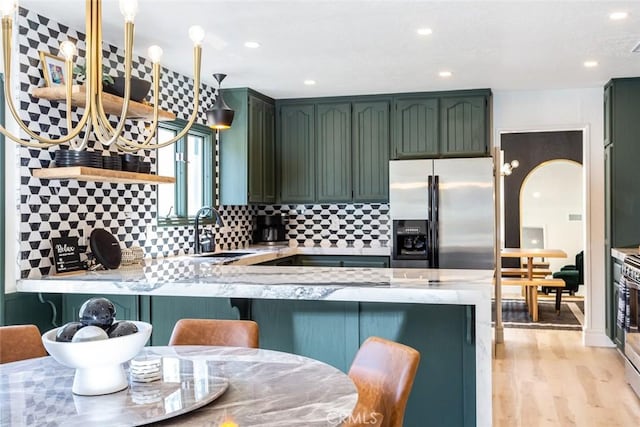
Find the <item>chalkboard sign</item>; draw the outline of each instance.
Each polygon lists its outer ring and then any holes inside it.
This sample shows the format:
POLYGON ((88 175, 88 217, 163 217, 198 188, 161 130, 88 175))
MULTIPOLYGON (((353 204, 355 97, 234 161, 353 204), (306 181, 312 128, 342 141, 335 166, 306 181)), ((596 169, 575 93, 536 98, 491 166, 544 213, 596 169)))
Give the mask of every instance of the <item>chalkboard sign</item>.
POLYGON ((78 244, 78 237, 62 237, 58 238, 52 238, 53 255, 55 268, 57 273, 63 273, 84 270, 84 265, 80 259, 80 252, 78 244))

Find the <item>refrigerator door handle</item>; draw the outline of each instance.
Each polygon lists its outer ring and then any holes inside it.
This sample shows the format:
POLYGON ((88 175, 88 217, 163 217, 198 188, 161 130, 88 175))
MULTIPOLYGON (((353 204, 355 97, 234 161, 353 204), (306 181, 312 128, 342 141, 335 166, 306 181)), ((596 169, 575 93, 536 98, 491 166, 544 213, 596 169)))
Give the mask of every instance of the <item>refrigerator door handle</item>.
POLYGON ((435 175, 433 178, 433 184, 431 188, 431 208, 433 212, 433 221, 430 222, 430 228, 432 229, 432 233, 433 263, 432 268, 439 268, 439 196, 439 176, 435 175))
POLYGON ((435 250, 434 246, 433 227, 433 214, 434 216, 433 207, 433 175, 428 175, 428 185, 427 189, 428 197, 427 209, 428 211, 427 236, 427 248, 428 268, 434 268, 434 254, 435 250))

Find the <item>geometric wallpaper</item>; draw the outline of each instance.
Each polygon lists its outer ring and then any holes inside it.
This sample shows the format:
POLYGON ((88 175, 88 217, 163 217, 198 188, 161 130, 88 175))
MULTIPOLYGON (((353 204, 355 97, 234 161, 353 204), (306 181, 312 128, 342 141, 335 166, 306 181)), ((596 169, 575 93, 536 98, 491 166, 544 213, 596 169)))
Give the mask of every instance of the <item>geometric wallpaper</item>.
MULTIPOLYGON (((145 184, 118 184, 69 180, 50 180, 33 178, 31 170, 50 167, 57 149, 68 149, 67 143, 59 147, 35 149, 20 146, 17 152, 20 178, 16 188, 17 209, 20 218, 19 241, 20 249, 18 262, 21 278, 38 277, 52 273, 51 237, 68 235, 80 237, 80 244, 88 244, 88 234, 95 228, 104 228, 115 236, 123 247, 141 246, 147 257, 155 258, 193 253, 193 231, 191 227, 156 228, 156 186, 145 184)), ((294 246, 375 247, 388 245, 390 230, 387 204, 341 204, 330 205, 218 206, 226 228, 215 231, 218 249, 242 248, 251 243, 252 222, 255 215, 280 213, 286 215, 289 243, 294 246)), ((20 33, 18 62, 19 68, 19 115, 31 130, 55 139, 66 131, 65 103, 34 98, 29 95, 31 88, 44 86, 39 55, 40 50, 57 56, 60 43, 66 39, 76 42, 82 64, 85 50, 84 33, 20 7, 17 25, 20 33)), ((162 68, 160 87, 160 108, 169 111, 186 120, 191 112, 192 78, 162 68)), ((124 52, 115 46, 103 45, 103 63, 110 68, 122 72, 124 52)), ((201 102, 196 123, 206 123, 205 113, 215 96, 215 89, 201 84, 201 102)), ((134 57, 132 75, 150 80, 151 62, 143 57, 134 57)), ((144 122, 126 121, 124 134, 127 138, 141 140, 145 137, 144 122)), ((115 148, 102 146, 90 136, 87 150, 115 152, 115 148)), ((137 152, 152 163, 152 171, 156 170, 154 149, 137 152)), ((71 113, 74 123, 79 118, 77 110, 71 113)), ((216 162, 216 179, 218 179, 218 162, 216 162)))

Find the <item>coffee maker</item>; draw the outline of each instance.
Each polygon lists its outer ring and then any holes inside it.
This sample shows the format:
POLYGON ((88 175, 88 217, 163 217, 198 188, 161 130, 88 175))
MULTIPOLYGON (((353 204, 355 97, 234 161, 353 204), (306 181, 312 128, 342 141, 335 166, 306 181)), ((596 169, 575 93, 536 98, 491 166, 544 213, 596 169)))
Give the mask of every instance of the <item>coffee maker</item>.
POLYGON ((253 243, 278 244, 282 244, 287 242, 286 236, 285 221, 283 216, 279 214, 275 215, 259 215, 254 217, 253 224, 253 243))

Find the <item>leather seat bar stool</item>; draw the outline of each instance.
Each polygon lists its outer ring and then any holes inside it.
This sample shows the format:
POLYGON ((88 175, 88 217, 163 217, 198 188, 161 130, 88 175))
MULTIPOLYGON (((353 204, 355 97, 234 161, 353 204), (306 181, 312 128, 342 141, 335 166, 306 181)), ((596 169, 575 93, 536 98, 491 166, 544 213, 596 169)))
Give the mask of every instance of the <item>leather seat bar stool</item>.
POLYGON ((199 345, 222 346, 230 346, 254 348, 258 348, 259 344, 259 330, 257 322, 246 320, 195 319, 180 319, 175 325, 168 345, 199 345))
POLYGON ((359 395, 356 407, 351 417, 344 424, 345 426, 368 425, 378 425, 384 427, 402 427, 405 409, 418 367, 420 359, 420 352, 408 346, 378 337, 370 337, 362 344, 355 357, 348 374, 355 384, 359 395))
POLYGON ((0 363, 6 363, 33 358, 48 356, 48 354, 44 348, 39 330, 35 325, 12 325, 0 327, 0 363))

